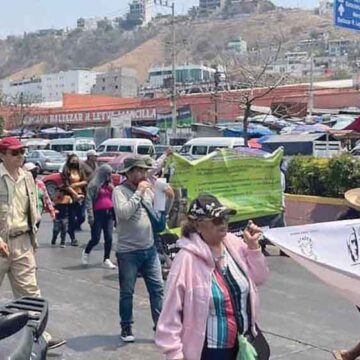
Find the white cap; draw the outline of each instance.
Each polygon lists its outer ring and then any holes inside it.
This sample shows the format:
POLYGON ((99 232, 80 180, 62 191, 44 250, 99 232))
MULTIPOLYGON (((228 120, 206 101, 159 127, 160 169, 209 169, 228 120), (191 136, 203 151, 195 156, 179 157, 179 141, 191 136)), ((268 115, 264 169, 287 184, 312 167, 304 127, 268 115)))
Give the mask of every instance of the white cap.
POLYGON ((87 151, 86 155, 88 156, 86 157, 93 156, 98 156, 98 153, 93 149, 88 151, 87 151))
POLYGON ((38 167, 33 163, 32 162, 28 162, 23 165, 23 169, 27 171, 32 171, 34 169, 38 167))

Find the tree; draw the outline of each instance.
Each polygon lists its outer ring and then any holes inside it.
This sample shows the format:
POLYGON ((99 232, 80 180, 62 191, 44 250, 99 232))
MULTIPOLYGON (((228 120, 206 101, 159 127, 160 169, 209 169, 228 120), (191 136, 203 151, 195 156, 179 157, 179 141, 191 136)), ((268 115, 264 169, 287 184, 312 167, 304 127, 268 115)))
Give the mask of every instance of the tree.
POLYGON ((0 136, 2 136, 4 131, 5 121, 5 120, 1 115, 0 118, 0 136))
MULTIPOLYGON (((251 109, 255 102, 265 97, 282 84, 283 84, 286 79, 288 74, 284 73, 278 74, 273 74, 269 70, 270 66, 277 61, 278 58, 281 51, 281 40, 278 40, 277 46, 271 45, 269 47, 257 46, 257 50, 253 51, 249 53, 246 60, 242 57, 238 64, 237 62, 238 58, 234 56, 233 71, 227 72, 227 78, 240 85, 245 89, 239 92, 239 97, 236 101, 232 98, 225 101, 233 102, 235 101, 244 113, 243 124, 243 134, 245 146, 248 146, 248 122, 251 115, 251 109)), ((222 97, 226 98, 226 94, 222 97)))
POLYGON ((19 136, 21 139, 24 135, 27 125, 27 120, 29 116, 32 112, 32 105, 36 103, 40 102, 41 99, 37 96, 21 93, 14 96, 3 96, 0 100, 0 106, 6 108, 8 115, 8 123, 10 127, 19 131, 19 136))

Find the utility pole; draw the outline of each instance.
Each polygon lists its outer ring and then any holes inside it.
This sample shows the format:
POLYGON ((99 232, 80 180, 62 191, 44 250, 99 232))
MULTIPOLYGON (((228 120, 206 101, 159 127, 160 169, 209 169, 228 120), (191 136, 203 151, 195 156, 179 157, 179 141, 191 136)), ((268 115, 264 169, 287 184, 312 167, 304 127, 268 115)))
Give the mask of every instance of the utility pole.
POLYGON ((20 140, 22 139, 24 130, 24 97, 23 92, 21 92, 20 95, 20 124, 21 128, 20 133, 20 140))
POLYGON ((176 41, 175 20, 175 3, 173 2, 171 7, 172 11, 172 94, 171 98, 172 108, 172 126, 173 138, 177 137, 176 136, 177 120, 177 114, 176 93, 176 41))
POLYGON ((310 75, 309 94, 308 109, 308 113, 310 121, 312 120, 313 111, 314 105, 314 76, 313 71, 314 63, 313 50, 311 45, 310 64, 310 75))
POLYGON ((215 111, 214 118, 214 123, 217 124, 218 122, 218 89, 220 81, 221 74, 219 71, 218 66, 214 75, 215 90, 214 107, 214 113, 215 111))
MULTIPOLYGON (((176 96, 177 92, 176 87, 176 38, 175 15, 175 1, 170 6, 167 0, 154 0, 154 5, 159 5, 166 8, 171 8, 172 20, 172 74, 171 79, 172 77, 171 88, 171 95, 170 100, 172 111, 172 133, 174 138, 176 137, 177 123, 177 109, 176 96)), ((166 141, 168 141, 168 137, 166 134, 166 141)))

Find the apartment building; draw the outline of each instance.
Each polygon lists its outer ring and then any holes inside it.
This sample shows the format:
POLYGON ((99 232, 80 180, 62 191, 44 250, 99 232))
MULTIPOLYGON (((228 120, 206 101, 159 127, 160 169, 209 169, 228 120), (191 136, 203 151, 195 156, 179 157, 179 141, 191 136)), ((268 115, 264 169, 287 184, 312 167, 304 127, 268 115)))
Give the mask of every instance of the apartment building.
POLYGON ((96 75, 96 81, 91 91, 92 94, 126 97, 137 97, 138 93, 138 83, 136 70, 129 68, 124 67, 122 68, 113 70, 109 72, 96 75))

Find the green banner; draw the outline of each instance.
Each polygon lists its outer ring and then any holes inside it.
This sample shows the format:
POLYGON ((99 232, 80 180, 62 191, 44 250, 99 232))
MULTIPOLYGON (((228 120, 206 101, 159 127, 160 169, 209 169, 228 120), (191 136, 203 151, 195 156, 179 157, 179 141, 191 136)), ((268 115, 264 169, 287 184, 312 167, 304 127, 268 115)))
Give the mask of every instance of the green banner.
POLYGON ((182 189, 181 193, 188 199, 182 199, 188 204, 201 193, 209 193, 216 196, 226 206, 237 210, 237 215, 232 218, 232 222, 280 213, 282 208, 282 190, 280 176, 280 164, 283 154, 282 148, 276 151, 267 158, 247 155, 230 149, 222 149, 195 161, 190 161, 175 153, 170 159, 169 165, 173 168, 173 174, 171 178, 171 183, 175 189, 182 189))

